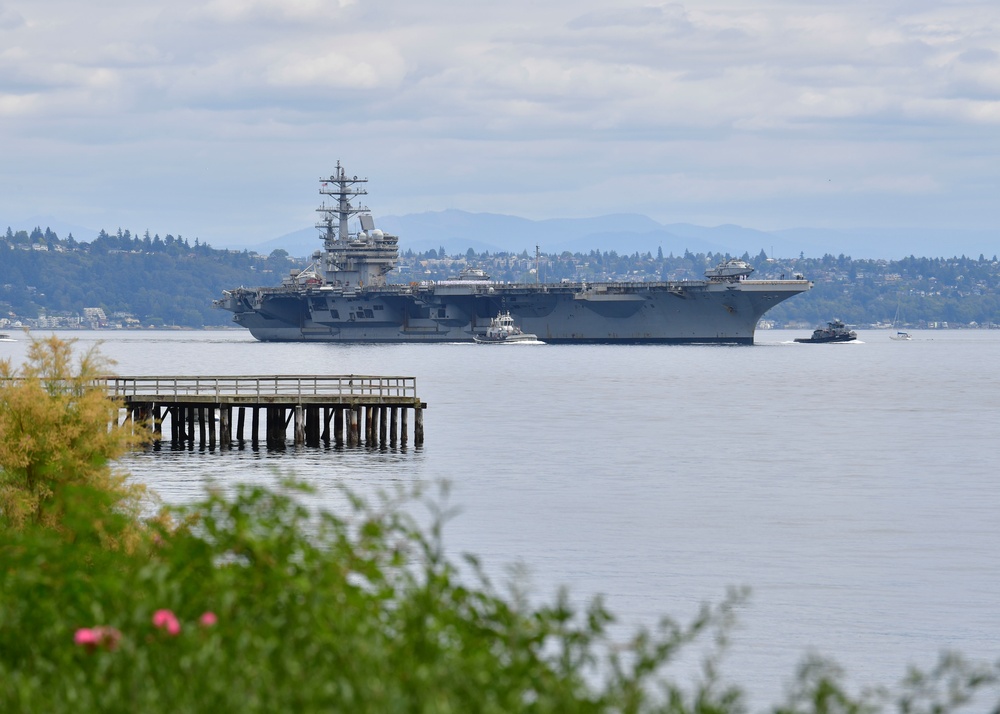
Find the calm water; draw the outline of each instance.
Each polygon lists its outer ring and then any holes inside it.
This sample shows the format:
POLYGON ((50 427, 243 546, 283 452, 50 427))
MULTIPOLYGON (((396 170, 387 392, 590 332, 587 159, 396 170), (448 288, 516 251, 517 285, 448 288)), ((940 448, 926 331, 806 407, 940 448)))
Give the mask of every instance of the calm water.
MULTIPOLYGON (((354 373, 416 376, 418 393, 428 404, 423 449, 205 453, 149 453, 129 459, 128 468, 172 503, 196 497, 207 482, 274 481, 277 473, 293 474, 316 485, 321 506, 339 508, 338 483, 366 492, 416 484, 451 483, 450 504, 460 509, 445 531, 451 548, 478 554, 495 574, 516 562, 527 566, 534 592, 547 598, 563 584, 580 600, 601 592, 625 624, 652 624, 662 613, 687 620, 702 603, 719 601, 732 584, 752 589, 723 672, 751 691, 755 705, 777 701, 803 654, 815 650, 838 661, 858 684, 895 683, 910 663, 929 667, 943 648, 990 660, 1000 655, 996 626, 1000 616, 1000 528, 996 439, 1000 430, 1000 331, 917 331, 910 343, 893 342, 888 332, 862 331, 858 344, 800 346, 790 341, 804 332, 761 331, 755 347, 665 346, 286 345, 257 343, 241 331, 165 333, 70 333, 85 347, 99 340, 121 374, 229 374, 354 373)), ((0 344, 0 356, 24 357, 23 341, 0 344)))

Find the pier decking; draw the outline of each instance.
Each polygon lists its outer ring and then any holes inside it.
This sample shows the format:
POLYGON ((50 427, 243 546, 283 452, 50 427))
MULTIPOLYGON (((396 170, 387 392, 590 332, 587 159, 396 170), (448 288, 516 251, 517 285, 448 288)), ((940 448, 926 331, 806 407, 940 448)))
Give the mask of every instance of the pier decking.
POLYGON ((122 401, 128 419, 149 424, 159 442, 167 432, 172 446, 193 445, 196 441, 202 446, 227 448, 248 442, 257 447, 262 439, 269 448, 286 445, 288 425, 293 425, 293 444, 317 447, 321 444, 383 446, 406 445, 409 437, 408 413, 414 411, 413 442, 416 447, 423 444, 423 411, 427 405, 418 398, 414 377, 351 375, 329 376, 305 375, 278 375, 274 376, 116 376, 105 379, 108 395, 122 401), (246 416, 250 412, 249 435, 246 416))

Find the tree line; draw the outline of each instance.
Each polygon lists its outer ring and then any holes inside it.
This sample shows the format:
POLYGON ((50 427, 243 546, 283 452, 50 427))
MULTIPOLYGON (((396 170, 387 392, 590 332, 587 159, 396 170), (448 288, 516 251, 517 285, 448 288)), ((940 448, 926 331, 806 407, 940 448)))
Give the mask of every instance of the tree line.
MULTIPOLYGON (((481 267, 495 280, 514 282, 572 282, 702 280, 705 270, 730 257, 740 257, 755 267, 754 278, 790 278, 799 273, 815 283, 813 290, 777 305, 766 316, 778 325, 802 323, 819 324, 836 317, 857 325, 894 322, 910 327, 946 322, 951 326, 989 326, 1000 324, 1000 263, 995 256, 938 258, 910 256, 899 260, 853 259, 849 256, 774 258, 763 252, 738 256, 707 252, 664 255, 663 251, 627 254, 597 250, 581 253, 540 254, 473 251, 448 256, 443 248, 417 252, 408 249, 401 256, 399 269, 390 275, 390 282, 453 279, 463 267, 481 267)), ((224 290, 239 286, 276 286, 290 269, 305 265, 280 248, 265 256, 254 252, 216 249, 196 238, 193 243, 181 236, 102 231, 93 241, 83 242, 37 227, 31 231, 11 231, 0 237, 0 318, 36 319, 39 315, 82 315, 84 308, 101 307, 106 314, 131 313, 142 325, 219 326, 230 324, 232 316, 211 306, 224 290)))
POLYGON ((6 239, 0 239, 0 314, 33 320, 42 315, 83 315, 84 308, 101 307, 109 317, 113 313, 130 313, 144 325, 196 327, 229 325, 231 315, 212 307, 212 301, 220 297, 223 290, 241 285, 275 285, 296 264, 282 250, 265 257, 249 251, 216 250, 196 238, 193 245, 180 236, 133 236, 126 230, 111 234, 102 231, 93 242, 77 242, 70 237, 63 241, 38 229, 31 235, 40 236, 44 242, 32 241, 25 231, 14 233, 8 229, 6 239))

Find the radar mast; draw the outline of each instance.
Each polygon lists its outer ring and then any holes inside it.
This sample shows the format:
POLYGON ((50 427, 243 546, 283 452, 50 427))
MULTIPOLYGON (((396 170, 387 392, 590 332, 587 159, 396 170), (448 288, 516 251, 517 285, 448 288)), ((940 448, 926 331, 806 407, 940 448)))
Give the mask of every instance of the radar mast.
POLYGON ((321 218, 316 225, 324 241, 325 255, 318 254, 313 257, 323 257, 323 278, 329 284, 358 288, 382 286, 386 284, 386 276, 398 263, 398 238, 375 228, 374 221, 367 206, 351 204, 352 199, 368 194, 364 186, 369 179, 348 175, 338 159, 334 175, 320 179, 320 193, 334 200, 329 204, 325 201, 316 209, 321 218), (360 229, 352 234, 349 228, 350 217, 358 215, 360 229))

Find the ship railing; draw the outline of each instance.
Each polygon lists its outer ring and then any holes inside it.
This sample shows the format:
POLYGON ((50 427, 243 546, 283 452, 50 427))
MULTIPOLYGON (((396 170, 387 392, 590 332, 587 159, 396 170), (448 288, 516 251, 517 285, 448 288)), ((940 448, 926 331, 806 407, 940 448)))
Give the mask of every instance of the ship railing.
POLYGON ((680 289, 694 285, 704 285, 706 281, 596 281, 568 282, 556 283, 499 283, 495 285, 498 291, 513 292, 535 292, 578 293, 582 292, 595 293, 625 293, 667 289, 672 290, 680 289))
POLYGON ((356 375, 269 375, 265 376, 203 376, 189 377, 167 376, 110 376, 101 380, 109 396, 118 399, 130 399, 149 398, 153 401, 161 401, 176 397, 228 397, 272 399, 276 397, 312 397, 416 399, 415 377, 356 375))

